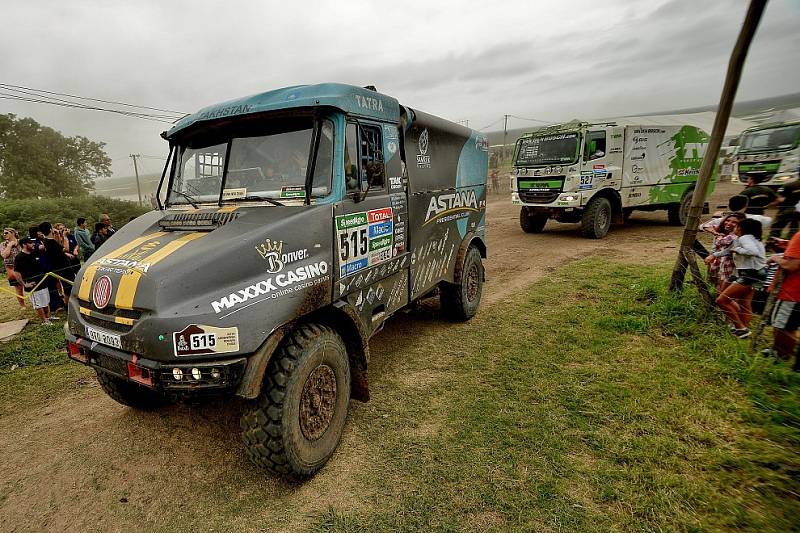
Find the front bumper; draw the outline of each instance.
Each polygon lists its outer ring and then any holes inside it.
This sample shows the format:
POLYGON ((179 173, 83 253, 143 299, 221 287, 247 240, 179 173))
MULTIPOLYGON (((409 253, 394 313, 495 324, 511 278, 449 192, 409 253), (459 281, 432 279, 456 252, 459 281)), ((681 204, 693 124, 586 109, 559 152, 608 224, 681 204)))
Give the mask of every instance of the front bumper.
POLYGON ((534 203, 524 202, 517 191, 513 191, 512 194, 512 204, 543 208, 554 208, 558 209, 565 208, 577 208, 582 206, 582 194, 578 192, 562 192, 558 194, 554 201, 547 203, 534 203))
POLYGON ((134 354, 115 349, 71 334, 65 326, 65 335, 68 355, 71 359, 93 368, 99 372, 105 372, 150 388, 165 394, 184 396, 225 393, 235 391, 241 381, 245 371, 247 359, 243 357, 222 360, 182 363, 167 363, 147 359, 134 354))

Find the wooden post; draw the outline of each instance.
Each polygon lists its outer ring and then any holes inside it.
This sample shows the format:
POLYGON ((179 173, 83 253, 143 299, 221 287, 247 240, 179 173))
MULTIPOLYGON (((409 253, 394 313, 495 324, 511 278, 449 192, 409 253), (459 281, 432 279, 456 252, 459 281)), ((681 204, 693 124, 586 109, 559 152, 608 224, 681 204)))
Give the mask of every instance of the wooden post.
POLYGON ((729 61, 726 77, 707 150, 704 157, 688 213, 688 217, 679 249, 678 257, 673 270, 669 288, 674 291, 681 291, 687 266, 686 250, 691 248, 696 239, 700 219, 708 188, 728 122, 731 110, 749 47, 768 0, 751 0, 737 40, 729 61))

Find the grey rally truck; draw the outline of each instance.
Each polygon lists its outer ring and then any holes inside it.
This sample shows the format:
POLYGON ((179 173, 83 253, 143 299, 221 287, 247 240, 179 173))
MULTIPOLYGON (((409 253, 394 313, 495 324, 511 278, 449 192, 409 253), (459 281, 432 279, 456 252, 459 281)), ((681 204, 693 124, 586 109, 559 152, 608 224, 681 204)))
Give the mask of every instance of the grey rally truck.
POLYGON ((69 357, 93 368, 104 391, 115 400, 132 408, 151 409, 169 401, 205 395, 237 396, 250 400, 240 420, 248 456, 257 464, 284 475, 309 476, 326 464, 339 443, 350 399, 368 401, 369 340, 392 314, 437 291, 444 313, 457 320, 470 319, 478 308, 484 279, 486 187, 488 144, 484 134, 399 104, 397 100, 373 90, 338 83, 283 88, 215 105, 181 119, 162 136, 169 142, 169 155, 159 187, 159 208, 125 225, 97 250, 76 277, 65 328, 69 357))

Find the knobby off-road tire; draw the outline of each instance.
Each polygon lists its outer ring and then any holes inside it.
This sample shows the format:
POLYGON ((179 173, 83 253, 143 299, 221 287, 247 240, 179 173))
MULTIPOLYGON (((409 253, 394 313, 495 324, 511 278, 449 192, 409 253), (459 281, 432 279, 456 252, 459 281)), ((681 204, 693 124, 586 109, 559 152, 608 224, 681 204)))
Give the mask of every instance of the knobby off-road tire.
POLYGON ((299 326, 284 340, 268 366, 260 395, 245 412, 241 418, 242 436, 249 458, 256 464, 279 474, 306 477, 312 475, 325 465, 338 446, 346 418, 349 401, 351 380, 347 352, 341 337, 331 328, 316 324, 305 324, 299 326))
POLYGON ((444 283, 441 289, 441 303, 443 312, 451 319, 457 321, 464 321, 470 319, 477 311, 481 299, 484 271, 479 250, 474 246, 470 246, 465 255, 463 267, 459 277, 454 284, 444 283))
POLYGON ((139 385, 98 370, 97 375, 98 381, 106 394, 119 403, 134 408, 142 410, 151 410, 159 407, 167 403, 167 399, 163 396, 151 390, 139 385))
POLYGON ((520 214, 520 225, 524 232, 529 233, 541 233, 543 230, 549 218, 549 215, 535 214, 536 215, 529 214, 527 209, 521 207, 520 214))
POLYGON ((584 211, 581 220, 581 232, 583 236, 587 238, 598 239, 603 238, 608 232, 610 228, 612 219, 612 207, 609 200, 601 197, 592 199, 584 211))
POLYGON ((681 226, 685 226, 688 217, 688 213, 693 194, 693 190, 689 190, 684 195, 679 204, 670 205, 668 209, 668 220, 671 225, 681 226))

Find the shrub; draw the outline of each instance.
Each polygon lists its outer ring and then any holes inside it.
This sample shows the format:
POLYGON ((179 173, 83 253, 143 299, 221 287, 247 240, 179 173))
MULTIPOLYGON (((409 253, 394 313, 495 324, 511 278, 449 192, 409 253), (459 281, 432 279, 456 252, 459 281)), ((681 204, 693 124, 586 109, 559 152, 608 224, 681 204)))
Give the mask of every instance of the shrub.
POLYGON ((20 231, 20 236, 27 235, 27 228, 46 220, 52 223, 61 222, 70 228, 74 228, 77 217, 83 217, 87 219, 87 226, 91 229, 101 213, 108 213, 115 227, 120 228, 132 217, 138 216, 150 210, 133 202, 117 200, 99 196, 84 196, 82 197, 31 199, 19 200, 0 200, 0 227, 12 227, 20 231))

